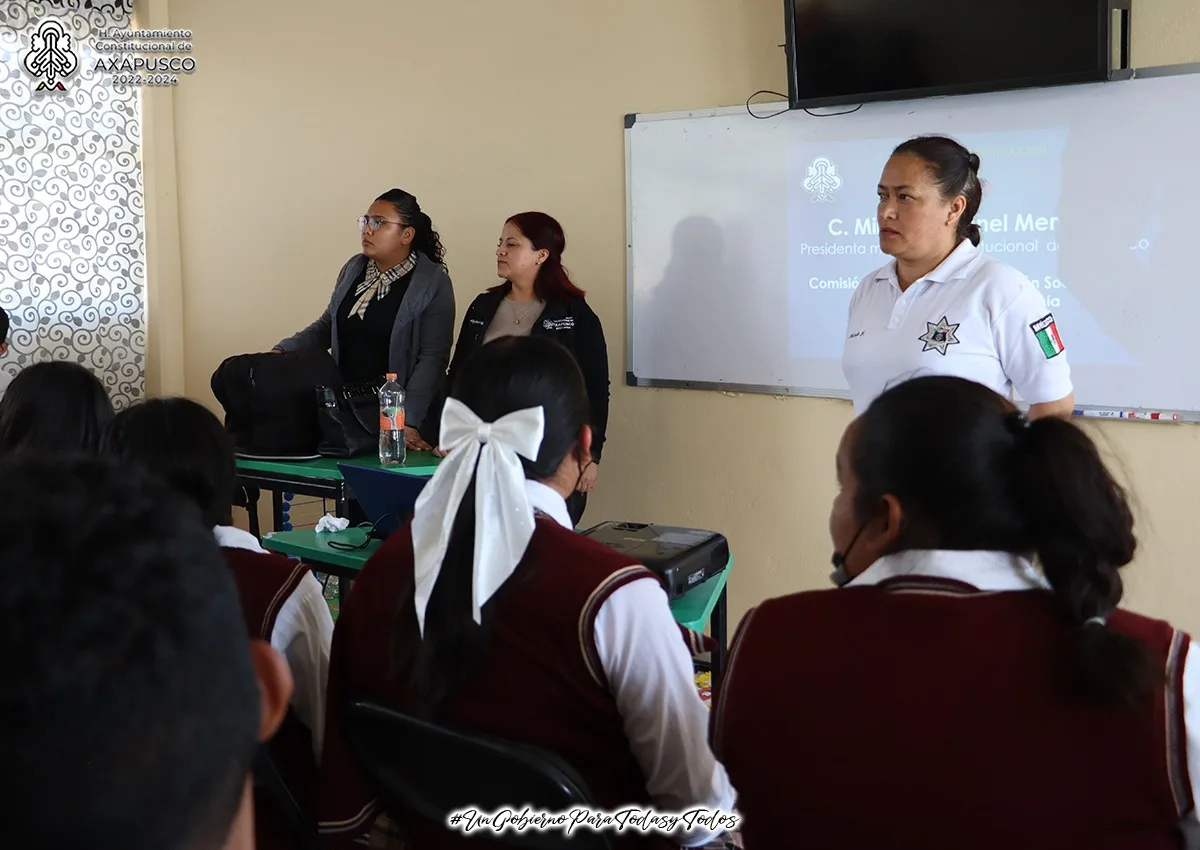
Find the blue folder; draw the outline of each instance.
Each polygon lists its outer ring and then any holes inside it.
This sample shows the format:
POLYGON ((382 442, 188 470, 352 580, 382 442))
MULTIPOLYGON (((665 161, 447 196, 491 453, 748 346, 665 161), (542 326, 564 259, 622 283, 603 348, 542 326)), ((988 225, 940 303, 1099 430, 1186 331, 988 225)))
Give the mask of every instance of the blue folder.
POLYGON ((384 468, 374 468, 338 463, 338 468, 353 497, 360 505, 368 520, 374 524, 370 535, 383 540, 402 527, 410 518, 421 490, 430 479, 426 476, 413 475, 384 468))

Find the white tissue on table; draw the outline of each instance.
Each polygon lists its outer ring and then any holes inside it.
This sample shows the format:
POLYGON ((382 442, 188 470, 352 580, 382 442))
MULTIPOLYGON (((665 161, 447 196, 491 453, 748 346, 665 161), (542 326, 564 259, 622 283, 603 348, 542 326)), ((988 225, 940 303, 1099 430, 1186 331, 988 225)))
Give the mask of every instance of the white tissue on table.
POLYGON ((330 532, 337 532, 345 530, 349 525, 349 519, 337 517, 326 513, 318 522, 315 529, 317 533, 330 532))

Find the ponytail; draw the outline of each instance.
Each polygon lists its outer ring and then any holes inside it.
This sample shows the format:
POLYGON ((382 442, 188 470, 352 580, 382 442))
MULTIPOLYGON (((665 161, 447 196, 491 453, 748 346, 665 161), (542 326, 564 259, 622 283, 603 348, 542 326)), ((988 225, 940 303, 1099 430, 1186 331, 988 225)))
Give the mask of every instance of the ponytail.
POLYGON ((1143 643, 1105 625, 1123 598, 1123 584, 1119 570, 1132 561, 1136 548, 1132 513, 1123 488, 1113 479, 1090 438, 1074 424, 1053 416, 1029 422, 1018 412, 1006 419, 1016 441, 1015 496, 1023 500, 1038 560, 1064 613, 1074 625, 1070 649, 1070 682, 1085 696, 1105 704, 1142 705, 1156 686, 1156 674, 1143 643))
POLYGON ((445 250, 438 234, 434 228, 430 217, 423 211, 418 211, 409 224, 417 231, 413 243, 413 247, 435 263, 444 264, 445 250))
MULTIPOLYGON (((394 681, 409 697, 403 708, 415 715, 435 722, 448 701, 473 675, 486 654, 494 611, 510 583, 523 581, 532 574, 524 558, 500 590, 481 606, 481 623, 474 620, 474 587, 477 469, 472 470, 469 484, 453 518, 446 516, 443 521, 452 523, 447 548, 425 610, 424 635, 418 627, 415 605, 415 580, 401 596, 394 621, 390 670, 394 681)), ((581 432, 591 416, 584 379, 572 354, 560 344, 545 337, 503 337, 486 344, 466 359, 449 393, 487 423, 513 412, 539 406, 543 411, 544 431, 536 458, 519 457, 527 480, 551 481, 569 455, 579 452, 581 432)))
POLYGON ((859 522, 871 520, 886 493, 903 505, 904 518, 894 550, 1002 551, 1037 558, 1071 634, 1062 656, 1071 689, 1094 703, 1138 705, 1163 683, 1142 643, 1106 624, 1124 596, 1120 570, 1132 561, 1136 550, 1132 513, 1125 492, 1110 474, 1088 434, 1069 421, 1051 417, 1030 422, 990 388, 955 376, 923 376, 898 383, 877 397, 856 422, 848 460, 857 480, 852 511, 859 522))
POLYGON ((448 548, 426 609, 426 627, 423 637, 418 631, 412 592, 401 599, 400 620, 393 644, 393 671, 398 681, 407 686, 411 701, 407 709, 420 718, 434 721, 447 700, 472 674, 483 656, 487 640, 490 606, 483 606, 482 625, 475 622, 473 616, 473 580, 476 482, 474 473, 453 522, 448 548))
POLYGON ((412 247, 434 262, 445 265, 445 250, 428 214, 422 210, 415 196, 405 190, 393 188, 377 197, 376 200, 391 203, 402 221, 415 230, 415 234, 412 247))

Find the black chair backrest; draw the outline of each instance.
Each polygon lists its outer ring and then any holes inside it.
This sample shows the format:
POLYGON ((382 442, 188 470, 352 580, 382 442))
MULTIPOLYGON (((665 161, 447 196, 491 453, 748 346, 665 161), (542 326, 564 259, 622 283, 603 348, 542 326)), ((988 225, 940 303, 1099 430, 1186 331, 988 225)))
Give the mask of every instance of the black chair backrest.
MULTIPOLYGON (((298 850, 323 850, 314 825, 308 819, 280 773, 266 746, 261 746, 256 754, 253 773, 255 787, 263 792, 289 830, 298 850)), ((257 817, 262 817, 263 813, 257 813, 257 817)))
MULTIPOLYGON (((595 806, 583 780, 560 757, 535 747, 435 725, 365 700, 348 705, 345 728, 348 740, 391 814, 399 818, 410 811, 442 825, 451 812, 471 808, 483 813, 507 809, 517 814, 523 810, 555 812, 595 806)), ((563 831, 509 830, 499 834, 481 829, 477 835, 529 850, 558 850, 565 847, 580 850, 607 850, 613 846, 608 836, 585 827, 575 827, 569 836, 563 831)))

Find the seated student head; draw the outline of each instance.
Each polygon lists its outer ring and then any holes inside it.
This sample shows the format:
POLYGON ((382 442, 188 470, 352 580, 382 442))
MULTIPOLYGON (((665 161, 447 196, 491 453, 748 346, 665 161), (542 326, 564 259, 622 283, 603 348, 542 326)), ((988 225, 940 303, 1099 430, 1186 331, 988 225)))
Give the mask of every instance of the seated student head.
POLYGON ((539 407, 543 409, 544 425, 542 441, 536 459, 521 458, 526 477, 546 484, 566 496, 573 492, 582 465, 586 465, 591 445, 590 410, 581 372, 575 360, 565 347, 549 338, 500 338, 483 346, 468 359, 449 393, 486 423, 516 411, 539 407))
POLYGON ((1080 627, 1074 660, 1083 687, 1099 699, 1134 700, 1149 687, 1142 647, 1113 629, 1098 627, 1122 601, 1123 585, 1119 570, 1133 559, 1136 546, 1132 513, 1124 492, 1107 469, 1091 439, 1073 423, 1056 417, 1028 421, 1011 403, 985 387, 958 377, 916 377, 884 392, 844 433, 836 458, 840 491, 834 500, 829 525, 836 555, 848 577, 860 575, 882 556, 908 550, 1000 551, 1036 558, 1066 617, 1080 627))
POLYGON ((204 406, 185 398, 158 398, 141 402, 118 413, 110 426, 106 441, 107 450, 148 470, 199 506, 205 523, 211 527, 232 525, 232 500, 236 485, 235 457, 231 440, 219 419, 204 406))
POLYGON ((112 404, 102 383, 82 365, 65 361, 36 363, 23 369, 13 380, 0 402, 0 455, 23 451, 40 451, 54 453, 95 453, 99 451, 105 430, 113 416, 112 404))
POLYGON ((8 313, 2 308, 0 308, 0 356, 6 355, 8 348, 8 336, 10 328, 10 318, 8 313))
MULTIPOLYGON (((518 456, 525 478, 547 485, 565 500, 575 489, 591 454, 590 409, 582 375, 571 353, 554 341, 539 337, 503 337, 486 344, 469 357, 456 379, 450 396, 484 423, 494 423, 509 414, 540 407, 544 423, 541 442, 533 458, 518 456)), ((424 639, 397 646, 400 667, 410 666, 420 709, 432 713, 471 669, 482 650, 485 632, 473 620, 473 595, 477 475, 473 472, 455 516, 438 521, 452 523, 448 544, 425 615, 424 639)), ((443 420, 443 441, 453 407, 448 404, 443 420)), ((466 451, 451 444, 449 452, 466 451)))
POLYGON ((291 682, 281 658, 265 642, 248 643, 235 587, 211 532, 186 500, 127 464, 96 458, 59 459, 29 455, 0 459, 0 574, 0 642, 9 652, 0 670, 0 750, 4 755, 3 804, 5 845, 29 850, 86 847, 90 850, 209 850, 252 847, 251 764, 259 742, 272 734, 285 713, 291 682))

